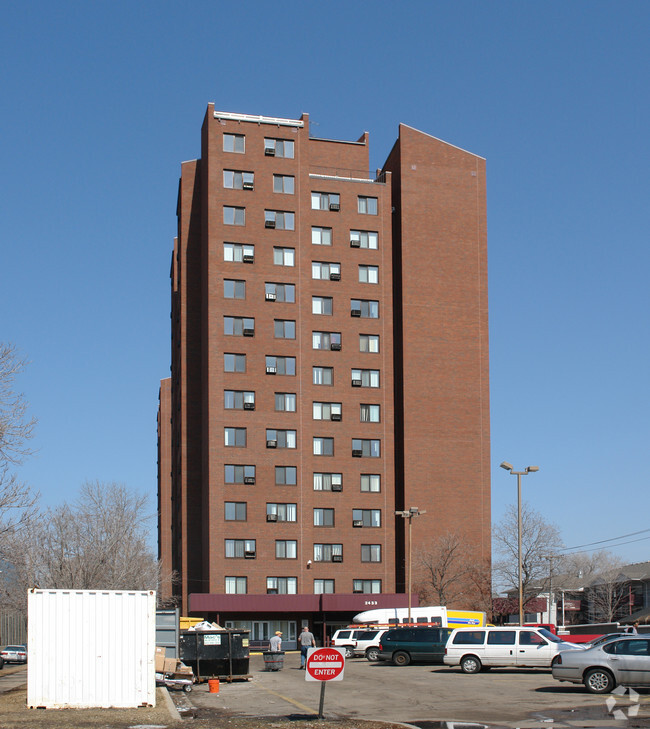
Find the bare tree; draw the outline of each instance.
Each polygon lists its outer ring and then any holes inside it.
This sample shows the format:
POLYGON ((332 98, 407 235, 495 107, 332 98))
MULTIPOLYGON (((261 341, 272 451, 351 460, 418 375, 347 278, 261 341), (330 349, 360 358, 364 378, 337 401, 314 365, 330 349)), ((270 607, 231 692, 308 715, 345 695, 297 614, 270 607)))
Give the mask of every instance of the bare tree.
POLYGON ((489 612, 485 607, 485 596, 486 590, 489 600, 490 590, 489 565, 479 565, 472 551, 458 533, 451 532, 442 535, 426 544, 417 551, 414 560, 414 571, 416 575, 416 587, 421 603, 462 607, 466 609, 477 609, 489 612))
POLYGON ((36 512, 37 496, 11 472, 31 452, 27 444, 32 437, 35 424, 35 420, 27 415, 28 405, 23 395, 15 391, 15 379, 27 363, 18 356, 16 349, 11 345, 0 343, 0 559, 5 559, 11 554, 8 545, 11 537, 31 520, 36 512))
POLYGON ((629 603, 628 580, 622 572, 623 561, 612 553, 601 552, 594 556, 596 559, 591 581, 587 589, 587 596, 590 619, 596 622, 613 622, 619 618, 629 603))
MULTIPOLYGON (((527 504, 523 502, 521 535, 522 541, 522 592, 524 603, 537 595, 537 591, 548 583, 549 565, 548 556, 557 554, 563 545, 559 530, 556 526, 546 521, 540 513, 535 511, 527 504)), ((493 541, 497 558, 493 566, 496 581, 501 589, 518 589, 518 516, 516 506, 511 506, 502 520, 493 530, 493 541)))

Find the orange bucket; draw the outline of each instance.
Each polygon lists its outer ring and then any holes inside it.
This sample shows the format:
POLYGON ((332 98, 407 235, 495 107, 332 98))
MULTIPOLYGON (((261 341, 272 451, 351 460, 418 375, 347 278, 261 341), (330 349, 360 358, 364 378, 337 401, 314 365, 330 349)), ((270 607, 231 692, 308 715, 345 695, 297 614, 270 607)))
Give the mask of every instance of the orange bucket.
POLYGON ((219 693, 220 688, 219 683, 219 679, 210 679, 208 681, 209 693, 219 693))

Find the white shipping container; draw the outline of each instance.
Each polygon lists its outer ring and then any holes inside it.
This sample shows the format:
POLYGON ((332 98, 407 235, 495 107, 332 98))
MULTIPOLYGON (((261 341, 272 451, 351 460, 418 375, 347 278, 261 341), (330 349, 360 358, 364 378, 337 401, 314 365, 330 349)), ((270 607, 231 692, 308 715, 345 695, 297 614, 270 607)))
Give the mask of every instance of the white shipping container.
POLYGON ((50 590, 31 589, 28 594, 28 690, 27 703, 29 707, 59 708, 122 707, 155 706, 155 637, 156 591, 50 590))

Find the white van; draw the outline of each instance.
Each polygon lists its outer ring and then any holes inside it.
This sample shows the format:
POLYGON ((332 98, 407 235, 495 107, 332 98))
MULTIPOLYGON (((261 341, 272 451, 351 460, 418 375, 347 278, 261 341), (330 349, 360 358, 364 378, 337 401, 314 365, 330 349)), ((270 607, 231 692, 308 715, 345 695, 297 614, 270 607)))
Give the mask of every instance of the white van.
POLYGON ((576 649, 580 650, 579 646, 562 640, 545 628, 519 627, 488 627, 480 629, 459 628, 452 631, 446 646, 444 664, 451 666, 460 666, 464 673, 478 673, 483 667, 506 666, 550 667, 556 655, 561 651, 576 649))
POLYGON ((363 629, 343 629, 337 630, 331 638, 330 645, 346 649, 345 650, 345 657, 350 658, 354 656, 354 649, 356 645, 357 638, 367 631, 365 628, 363 629))

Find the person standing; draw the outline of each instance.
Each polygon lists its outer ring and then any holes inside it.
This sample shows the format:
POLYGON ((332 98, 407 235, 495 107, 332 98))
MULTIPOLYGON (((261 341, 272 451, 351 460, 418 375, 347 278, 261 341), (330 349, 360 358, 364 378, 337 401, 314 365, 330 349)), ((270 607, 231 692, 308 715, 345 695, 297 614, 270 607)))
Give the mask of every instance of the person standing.
POLYGON ((282 632, 280 631, 276 631, 274 636, 270 640, 269 644, 269 648, 270 652, 280 652, 281 648, 282 632))
POLYGON ((299 641, 301 649, 301 663, 300 670, 305 670, 307 655, 309 647, 315 647, 315 639, 313 634, 309 630, 308 626, 304 626, 302 631, 299 637, 299 641))

